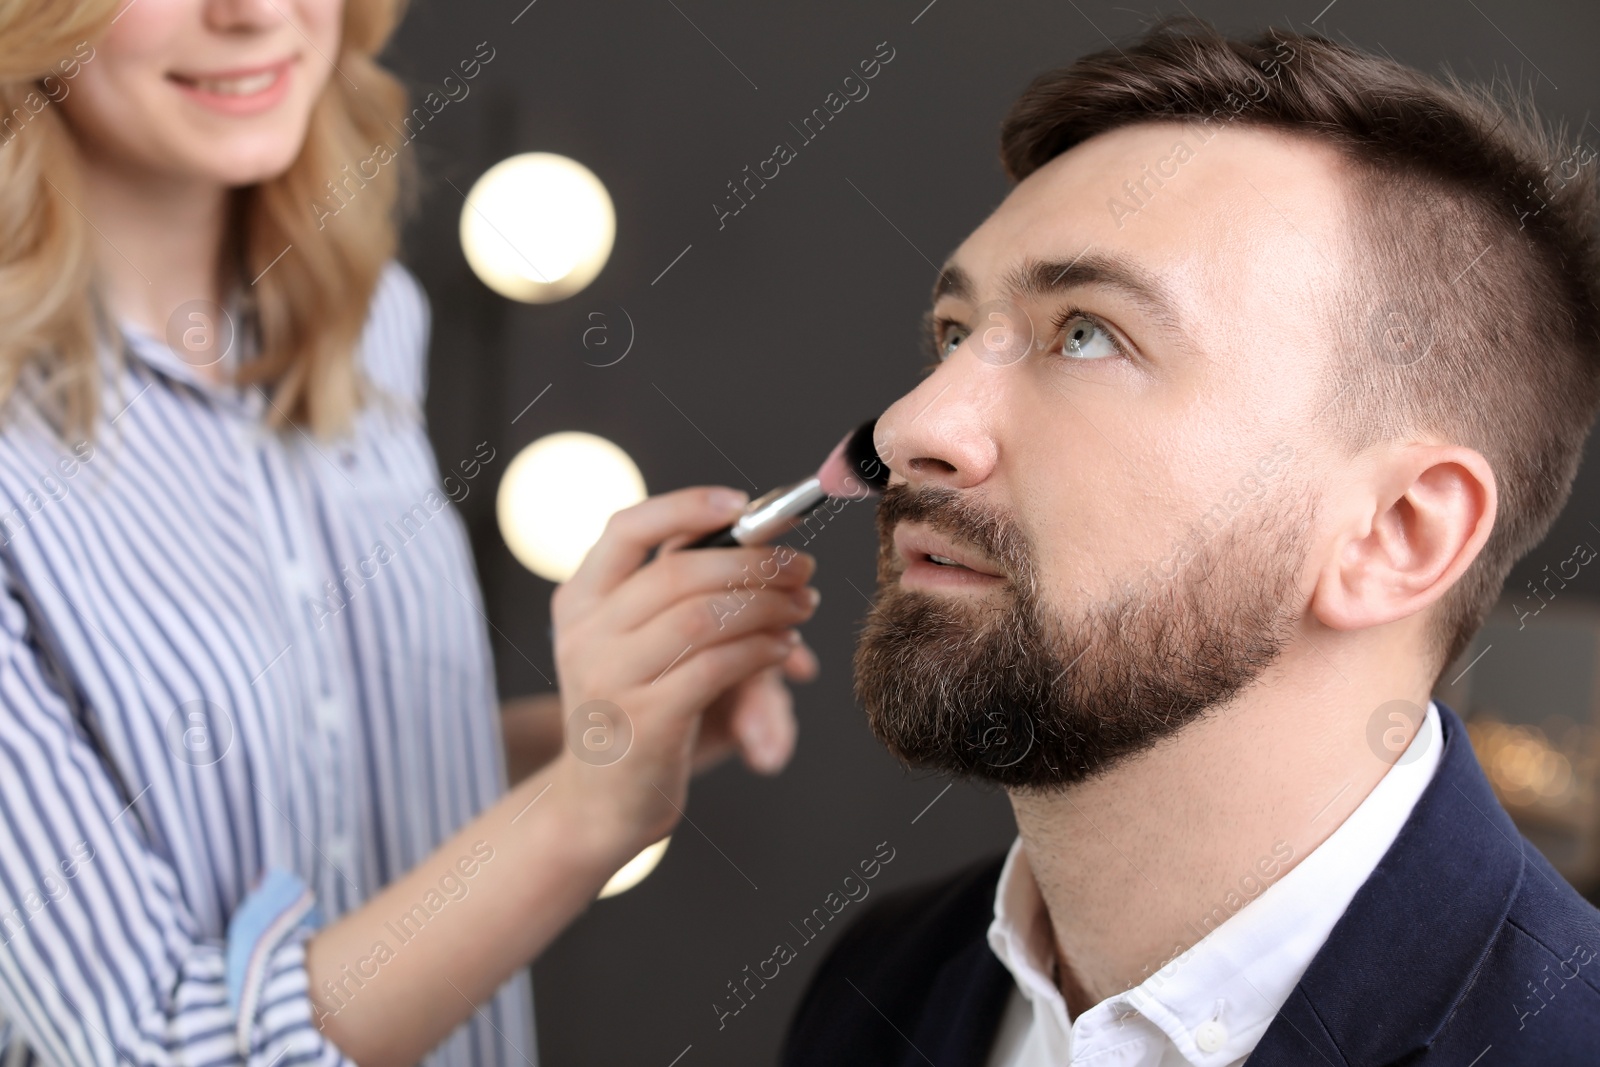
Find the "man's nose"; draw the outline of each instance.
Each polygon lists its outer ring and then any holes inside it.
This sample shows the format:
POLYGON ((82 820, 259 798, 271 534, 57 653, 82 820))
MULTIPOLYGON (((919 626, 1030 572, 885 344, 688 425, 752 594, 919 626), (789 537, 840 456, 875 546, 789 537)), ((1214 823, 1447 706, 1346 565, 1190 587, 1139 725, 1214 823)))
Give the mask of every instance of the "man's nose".
POLYGON ((997 447, 994 433, 1004 408, 1004 393, 1016 369, 984 361, 972 353, 970 341, 964 344, 913 390, 894 403, 877 421, 877 449, 893 473, 910 484, 965 488, 975 486, 988 477, 996 461, 997 447))

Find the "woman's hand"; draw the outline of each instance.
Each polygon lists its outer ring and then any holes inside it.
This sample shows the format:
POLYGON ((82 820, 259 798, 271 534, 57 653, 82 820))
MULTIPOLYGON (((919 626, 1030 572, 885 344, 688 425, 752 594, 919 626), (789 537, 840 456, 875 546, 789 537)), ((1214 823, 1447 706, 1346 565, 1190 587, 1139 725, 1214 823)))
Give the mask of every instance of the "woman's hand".
MULTIPOLYGON (((709 769, 737 750, 751 770, 767 775, 781 770, 792 756, 796 733, 791 694, 784 681, 804 682, 814 680, 820 668, 814 653, 802 641, 780 667, 764 670, 719 696, 704 713, 692 764, 695 775, 709 769)), ((564 716, 559 692, 551 691, 510 698, 502 702, 501 715, 509 784, 513 786, 557 758, 566 743, 564 716)))
POLYGON ((742 741, 747 761, 761 770, 777 770, 792 751, 794 728, 784 676, 799 680, 815 674, 815 660, 792 628, 812 616, 818 595, 806 584, 816 567, 812 557, 784 546, 673 551, 672 547, 731 522, 747 503, 744 495, 726 489, 694 488, 657 496, 615 514, 575 575, 556 590, 552 600, 556 662, 564 715, 569 723, 568 744, 556 764, 557 777, 585 809, 596 831, 616 844, 624 858, 667 833, 680 816, 691 770, 717 760, 742 741), (612 761, 616 750, 590 753, 582 740, 586 729, 615 745, 631 733, 625 753, 612 761))
POLYGON ((791 693, 784 679, 797 682, 814 680, 819 668, 815 655, 802 641, 780 667, 765 669, 718 697, 704 713, 692 766, 696 774, 713 767, 737 750, 748 768, 761 774, 775 774, 785 766, 793 754, 797 730, 791 693))

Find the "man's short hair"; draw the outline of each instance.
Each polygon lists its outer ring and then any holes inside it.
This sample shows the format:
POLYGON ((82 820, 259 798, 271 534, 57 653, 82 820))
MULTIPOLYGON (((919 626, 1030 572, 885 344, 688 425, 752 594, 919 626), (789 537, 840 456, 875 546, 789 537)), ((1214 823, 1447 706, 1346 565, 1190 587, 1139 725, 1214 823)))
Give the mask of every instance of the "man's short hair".
POLYGON ((1338 343, 1326 363, 1321 422, 1353 454, 1375 442, 1426 433, 1482 452, 1498 479, 1499 515, 1482 552, 1437 606, 1428 631, 1438 672, 1463 652, 1491 609, 1513 565, 1542 539, 1567 499, 1600 396, 1600 262, 1594 149, 1545 128, 1524 96, 1468 87, 1314 36, 1271 29, 1250 41, 1231 40, 1197 19, 1163 21, 1131 45, 1102 51, 1036 79, 1014 104, 1002 127, 1002 161, 1014 182, 1095 134, 1151 120, 1201 124, 1200 135, 1229 123, 1280 130, 1334 147, 1350 176, 1351 228, 1343 252, 1360 270, 1343 292, 1328 294, 1327 316, 1338 343))

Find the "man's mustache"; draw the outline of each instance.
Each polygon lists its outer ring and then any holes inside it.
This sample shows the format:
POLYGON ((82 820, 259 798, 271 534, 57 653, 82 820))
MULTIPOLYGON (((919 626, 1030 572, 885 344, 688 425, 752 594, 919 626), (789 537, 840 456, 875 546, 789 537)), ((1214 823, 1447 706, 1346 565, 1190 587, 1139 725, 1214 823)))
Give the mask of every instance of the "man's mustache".
POLYGON ((1030 584, 1033 571, 1031 549, 1018 527, 1007 517, 974 501, 959 490, 936 486, 913 488, 907 482, 886 486, 878 505, 877 523, 881 544, 890 553, 894 527, 902 521, 919 523, 982 552, 1014 583, 1030 584))

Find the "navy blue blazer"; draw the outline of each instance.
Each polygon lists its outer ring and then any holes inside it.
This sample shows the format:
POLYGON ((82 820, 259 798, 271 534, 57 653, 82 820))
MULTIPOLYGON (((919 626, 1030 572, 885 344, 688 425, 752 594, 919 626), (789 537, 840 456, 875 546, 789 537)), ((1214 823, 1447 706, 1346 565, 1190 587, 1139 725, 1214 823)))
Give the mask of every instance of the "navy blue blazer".
MULTIPOLYGON (((1438 769, 1388 852, 1360 889, 1248 1060, 1249 1067, 1375 1067, 1404 1064, 1408 1067, 1600 1067, 1600 912, 1583 899, 1521 835, 1491 792, 1456 713, 1440 704, 1444 746, 1438 769)), ((889 895, 850 925, 821 965, 792 1021, 782 1052, 783 1067, 983 1067, 1014 981, 986 944, 1001 858, 964 869, 941 883, 889 895)))

